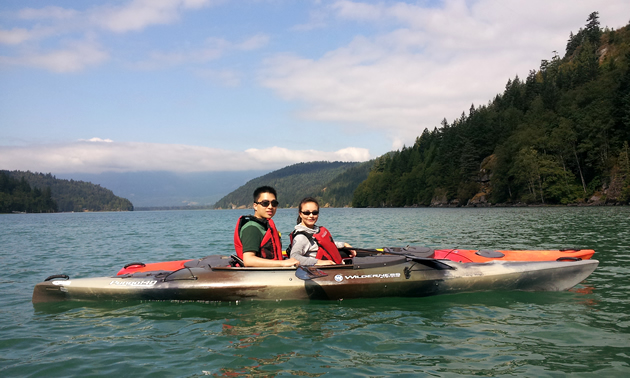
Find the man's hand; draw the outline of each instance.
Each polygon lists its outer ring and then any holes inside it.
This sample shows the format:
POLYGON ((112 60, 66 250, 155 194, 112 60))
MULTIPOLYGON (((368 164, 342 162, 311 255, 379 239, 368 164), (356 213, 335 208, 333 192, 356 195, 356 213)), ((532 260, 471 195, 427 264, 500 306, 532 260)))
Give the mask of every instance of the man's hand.
MULTIPOLYGON (((356 257, 356 253, 357 254, 355 250, 349 250, 347 251, 351 258, 352 257, 356 257)), ((350 244, 346 243, 344 243, 344 248, 352 248, 352 246, 350 244)))
POLYGON ((246 267, 270 267, 279 266, 286 267, 297 266, 299 265, 299 261, 293 258, 285 260, 274 260, 262 258, 256 256, 255 252, 243 252, 243 262, 246 267))

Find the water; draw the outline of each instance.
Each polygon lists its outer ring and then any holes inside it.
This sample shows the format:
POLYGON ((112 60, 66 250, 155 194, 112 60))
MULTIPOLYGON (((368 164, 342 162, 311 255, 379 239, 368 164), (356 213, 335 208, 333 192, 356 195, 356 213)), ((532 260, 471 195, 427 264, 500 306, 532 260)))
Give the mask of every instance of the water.
MULTIPOLYGON (((423 245, 434 247, 539 249, 569 247, 593 248, 601 265, 585 282, 568 292, 543 293, 503 292, 475 293, 411 299, 393 298, 323 302, 184 303, 154 302, 58 303, 35 307, 30 303, 33 286, 51 274, 64 273, 74 278, 114 274, 125 262, 151 262, 230 253, 235 218, 248 211, 170 211, 160 212, 0 215, 0 262, 6 271, 0 280, 0 377, 98 376, 150 376, 154 377, 339 375, 358 376, 531 376, 624 377, 630 375, 630 267, 630 208, 598 208, 401 209, 322 209, 320 223, 328 227, 338 240, 360 247, 423 245)), ((274 220, 286 236, 295 222, 296 210, 279 210, 274 220)))

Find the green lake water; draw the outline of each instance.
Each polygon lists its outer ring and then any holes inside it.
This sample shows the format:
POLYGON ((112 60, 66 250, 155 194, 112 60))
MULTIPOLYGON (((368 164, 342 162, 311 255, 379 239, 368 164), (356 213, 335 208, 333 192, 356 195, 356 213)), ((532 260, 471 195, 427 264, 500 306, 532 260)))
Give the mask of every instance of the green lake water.
MULTIPOLYGON (((64 273, 74 278, 113 275, 127 262, 153 262, 233 253, 232 238, 236 218, 249 211, 169 211, 114 213, 32 214, 0 215, 0 262, 5 271, 0 280, 0 377, 124 376, 177 377, 228 376, 423 376, 446 377, 493 376, 552 377, 630 377, 630 265, 630 207, 541 207, 537 208, 407 209, 321 209, 320 223, 330 229, 336 239, 363 248, 413 245, 449 248, 492 249, 553 249, 572 247, 595 249, 600 265, 589 278, 568 292, 483 292, 420 298, 392 298, 338 301, 209 303, 154 302, 87 302, 47 304, 35 308, 31 302, 33 286, 50 275, 64 273)), ((280 209, 274 220, 286 236, 295 223, 296 209, 280 209)))

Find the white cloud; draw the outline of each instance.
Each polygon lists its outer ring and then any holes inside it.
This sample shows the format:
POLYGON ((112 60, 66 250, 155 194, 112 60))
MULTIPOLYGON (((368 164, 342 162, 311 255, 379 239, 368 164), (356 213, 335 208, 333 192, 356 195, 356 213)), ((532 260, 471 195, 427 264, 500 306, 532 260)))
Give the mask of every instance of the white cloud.
POLYGON ((72 9, 68 9, 56 6, 46 6, 46 7, 35 9, 37 8, 25 8, 19 11, 18 12, 18 18, 26 20, 67 20, 72 19, 78 16, 81 13, 72 9))
POLYGON ((587 16, 593 11, 598 10, 602 27, 607 24, 613 27, 624 26, 630 13, 630 2, 618 0, 608 2, 560 0, 552 2, 537 0, 526 2, 518 0, 483 0, 472 2, 461 0, 448 0, 429 7, 419 3, 388 2, 376 3, 347 1, 334 2, 329 8, 340 22, 374 23, 377 33, 372 35, 358 35, 348 44, 330 51, 317 58, 307 58, 291 53, 278 54, 266 60, 261 73, 261 83, 286 100, 300 102, 303 106, 300 116, 306 119, 344 124, 359 133, 365 127, 383 131, 388 135, 394 148, 411 143, 424 129, 438 126, 445 116, 450 122, 473 104, 482 106, 503 90, 507 80, 517 75, 524 79, 531 69, 537 69, 542 59, 551 59, 554 49, 562 56, 570 30, 575 32, 586 23, 587 16))
MULTIPOLYGON (((142 30, 150 26, 168 24, 178 21, 185 11, 198 9, 223 1, 219 0, 131 0, 118 5, 101 5, 92 7, 82 11, 56 6, 48 6, 40 8, 24 8, 14 13, 16 19, 28 21, 37 21, 32 30, 21 28, 15 28, 10 31, 5 30, 0 33, 10 35, 14 38, 27 34, 33 38, 40 38, 67 33, 75 31, 82 32, 93 32, 99 29, 117 33, 122 33, 142 30), (37 32, 39 29, 46 29, 46 33, 37 32)), ((23 36, 20 41, 26 40, 23 36)))
POLYGON ((28 51, 19 56, 0 56, 0 65, 15 66, 30 66, 42 68, 55 72, 63 73, 80 71, 89 66, 97 65, 105 61, 109 58, 109 53, 102 48, 98 43, 90 40, 77 41, 67 42, 63 48, 55 50, 45 51, 28 51))
POLYGON ((258 34, 236 45, 235 46, 236 49, 246 51, 256 50, 261 48, 267 45, 270 39, 269 35, 262 34, 258 34))
POLYGON ((152 25, 161 24, 168 24, 179 20, 182 10, 193 9, 197 9, 211 4, 212 0, 135 0, 120 6, 108 6, 95 9, 91 14, 92 21, 106 29, 115 32, 123 33, 124 32, 140 30, 152 25))
POLYGON ((268 164, 282 167, 293 163, 315 161, 365 161, 370 159, 369 152, 367 149, 351 147, 332 152, 326 152, 314 150, 290 150, 285 148, 275 147, 264 149, 248 149, 244 152, 264 167, 268 164))
POLYGON ((335 10, 339 17, 358 20, 368 20, 375 21, 381 19, 386 8, 383 4, 369 4, 358 2, 341 0, 343 1, 337 1, 330 7, 335 10))
POLYGON ((11 170, 26 170, 57 173, 92 173, 115 172, 154 171, 192 172, 278 169, 299 162, 320 161, 364 161, 370 159, 369 150, 351 147, 332 152, 309 150, 292 150, 276 147, 264 149, 251 149, 244 151, 233 151, 197 146, 170 144, 142 143, 122 143, 114 142, 109 139, 93 138, 74 143, 66 144, 30 146, 25 147, 7 146, 0 146, 0 168, 11 170))
POLYGON ((194 70, 196 75, 211 82, 216 83, 222 86, 227 87, 236 87, 240 85, 242 78, 242 73, 238 71, 229 69, 220 70, 204 69, 194 70))
POLYGON ((175 66, 187 63, 205 63, 217 59, 223 55, 223 51, 220 49, 208 48, 201 48, 182 51, 173 51, 167 52, 155 51, 149 54, 148 59, 133 64, 132 66, 138 69, 162 69, 162 68, 175 66))
POLYGON ((261 48, 267 44, 269 40, 269 36, 259 34, 240 42, 233 42, 220 38, 207 38, 202 46, 196 46, 168 52, 156 51, 150 53, 148 59, 132 64, 133 67, 139 69, 157 69, 190 63, 197 64, 203 64, 220 58, 226 54, 235 51, 249 51, 261 48))
POLYGON ((311 10, 309 13, 309 20, 303 24, 295 25, 292 29, 296 31, 309 31, 317 29, 322 29, 328 25, 327 20, 327 13, 322 10, 311 10))
MULTIPOLYGON (((109 54, 94 42, 96 37, 105 32, 123 33, 142 30, 150 26, 168 24, 178 21, 184 11, 198 9, 222 1, 218 0, 131 0, 118 5, 108 5, 96 6, 83 11, 53 6, 38 8, 24 8, 15 13, 15 19, 37 22, 30 28, 18 27, 10 29, 0 29, 0 44, 10 45, 18 47, 12 54, 0 56, 0 64, 5 65, 37 67, 60 73, 79 71, 86 67, 101 64, 109 58, 109 54), (41 48, 38 44, 47 39, 48 46, 54 46, 55 40, 64 35, 71 35, 73 40, 84 40, 84 42, 69 43, 64 39, 66 46, 41 48), (29 42, 29 46, 22 46, 29 42)), ((221 55, 222 50, 203 47, 194 51, 161 53, 155 52, 146 65, 153 66, 172 65, 190 61, 203 62, 214 59, 221 55)), ((242 48, 254 48, 263 43, 263 37, 258 36, 247 42, 242 48)))
POLYGON ((8 30, 0 29, 0 43, 4 44, 15 45, 20 44, 32 38, 34 33, 26 29, 22 28, 15 28, 8 30))
POLYGON ((87 142, 104 143, 111 143, 114 141, 110 139, 104 139, 96 137, 92 138, 87 140, 81 139, 78 141, 83 142, 87 142))

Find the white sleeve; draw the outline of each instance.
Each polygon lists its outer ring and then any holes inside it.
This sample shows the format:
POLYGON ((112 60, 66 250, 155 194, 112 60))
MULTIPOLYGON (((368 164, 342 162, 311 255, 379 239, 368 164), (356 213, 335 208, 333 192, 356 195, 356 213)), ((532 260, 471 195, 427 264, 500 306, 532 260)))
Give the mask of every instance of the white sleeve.
POLYGON ((295 259, 299 261, 301 265, 313 265, 317 263, 318 259, 311 257, 306 256, 310 247, 310 242, 306 235, 301 234, 297 234, 293 239, 291 247, 290 257, 295 259))

